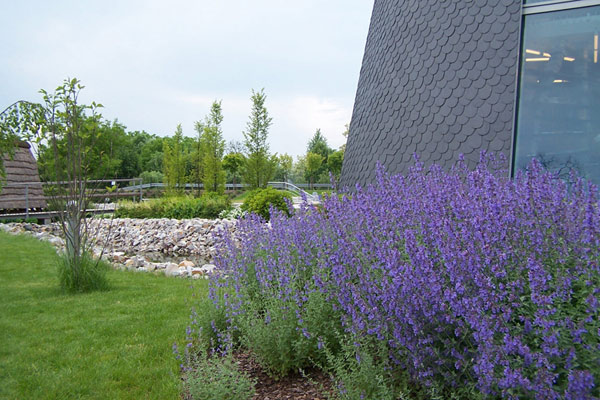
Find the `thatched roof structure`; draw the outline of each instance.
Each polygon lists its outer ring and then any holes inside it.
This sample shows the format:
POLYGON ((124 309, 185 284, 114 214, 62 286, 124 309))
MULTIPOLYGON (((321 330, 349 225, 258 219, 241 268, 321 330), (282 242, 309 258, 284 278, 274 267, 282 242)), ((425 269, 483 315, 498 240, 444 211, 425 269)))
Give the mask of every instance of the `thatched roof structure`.
POLYGON ((29 143, 25 142, 19 142, 12 159, 8 153, 1 158, 5 169, 6 177, 2 179, 2 184, 0 188, 0 212, 30 209, 38 209, 45 208, 47 204, 44 198, 36 161, 31 152, 29 143))

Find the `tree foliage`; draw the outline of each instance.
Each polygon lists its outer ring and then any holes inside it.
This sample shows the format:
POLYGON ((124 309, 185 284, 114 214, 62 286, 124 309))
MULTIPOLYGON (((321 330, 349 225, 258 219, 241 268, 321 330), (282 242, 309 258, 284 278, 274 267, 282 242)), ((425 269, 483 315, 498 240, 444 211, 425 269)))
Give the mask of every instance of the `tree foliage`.
POLYGON ((307 148, 307 168, 304 175, 311 185, 320 179, 322 180, 327 179, 327 164, 329 155, 334 151, 329 146, 326 139, 322 134, 320 129, 317 129, 315 133, 309 142, 307 148), (321 160, 319 165, 317 167, 317 158, 313 155, 319 155, 321 160), (308 156, 312 154, 312 156, 308 156))
POLYGON ((53 154, 52 164, 53 176, 58 182, 48 189, 48 200, 55 209, 65 238, 65 252, 60 276, 61 286, 70 291, 82 291, 105 287, 104 276, 99 261, 90 258, 92 246, 98 244, 98 238, 90 230, 86 217, 86 209, 91 200, 87 189, 90 167, 98 156, 94 150, 100 138, 100 128, 103 123, 98 110, 103 105, 92 102, 89 106, 79 103, 79 95, 83 87, 78 79, 67 79, 51 93, 40 89, 44 101, 40 104, 25 103, 7 119, 3 120, 2 137, 9 137, 20 134, 25 138, 36 143, 38 147, 53 154))
POLYGON ((200 143, 199 147, 201 151, 202 179, 205 190, 215 192, 220 194, 224 193, 226 176, 222 163, 225 149, 225 141, 223 138, 221 124, 223 120, 221 102, 214 101, 209 114, 206 118, 204 124, 195 126, 202 126, 202 132, 199 139, 200 143))
POLYGON ((293 166, 293 157, 287 154, 283 154, 278 156, 277 161, 277 165, 274 180, 280 181, 287 182, 291 175, 293 166))
POLYGON ((182 141, 183 143, 183 136, 181 124, 178 124, 174 136, 168 140, 163 141, 163 151, 164 155, 163 162, 163 171, 167 194, 178 194, 184 192, 185 176, 185 162, 182 141))
POLYGON ((329 154, 333 152, 333 151, 329 146, 326 139, 322 134, 320 129, 317 129, 315 133, 309 142, 307 148, 307 154, 312 153, 321 155, 324 161, 326 161, 329 154))
POLYGON ((306 178, 309 182, 312 189, 312 186, 315 182, 318 177, 322 167, 323 161, 324 160, 323 156, 317 153, 313 153, 309 152, 306 156, 305 175, 306 178))
POLYGON ((327 167, 329 171, 336 177, 340 177, 344 156, 344 151, 338 150, 330 154, 327 161, 327 167))
POLYGON ((244 137, 244 144, 246 151, 246 162, 244 174, 244 181, 253 188, 264 188, 273 175, 275 170, 275 160, 269 155, 269 146, 267 141, 269 128, 272 123, 272 119, 269 115, 265 106, 266 96, 263 89, 258 92, 252 91, 251 99, 253 103, 251 113, 246 129, 243 133, 244 137))
POLYGON ((223 167, 227 172, 233 184, 239 183, 241 176, 246 160, 244 154, 237 152, 233 152, 235 153, 230 153, 224 156, 223 161, 223 167))

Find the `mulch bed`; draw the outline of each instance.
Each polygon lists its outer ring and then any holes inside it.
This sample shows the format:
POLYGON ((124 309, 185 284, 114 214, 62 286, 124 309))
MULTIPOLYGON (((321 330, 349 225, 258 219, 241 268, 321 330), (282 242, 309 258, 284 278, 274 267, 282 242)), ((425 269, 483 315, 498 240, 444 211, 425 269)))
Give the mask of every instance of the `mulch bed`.
POLYGON ((277 380, 269 376, 251 354, 247 352, 242 352, 235 355, 236 361, 240 370, 246 372, 251 378, 256 380, 256 393, 252 400, 276 400, 281 399, 286 400, 290 399, 299 400, 323 400, 332 398, 333 388, 333 383, 327 374, 317 370, 306 371, 305 374, 294 374, 277 380))

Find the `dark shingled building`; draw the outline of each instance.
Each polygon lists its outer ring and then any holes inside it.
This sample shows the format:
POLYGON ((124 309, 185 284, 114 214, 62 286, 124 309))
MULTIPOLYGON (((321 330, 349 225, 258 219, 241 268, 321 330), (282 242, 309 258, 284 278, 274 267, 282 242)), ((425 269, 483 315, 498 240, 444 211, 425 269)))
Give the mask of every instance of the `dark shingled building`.
POLYGON ((532 157, 537 157, 546 167, 563 172, 572 167, 593 181, 600 183, 600 62, 598 58, 598 32, 600 28, 600 0, 559 1, 511 0, 375 0, 355 102, 342 174, 342 186, 374 182, 376 162, 381 162, 391 173, 405 173, 413 163, 414 153, 426 164, 436 163, 449 167, 463 154, 471 166, 476 163, 482 150, 504 153, 511 171, 525 167, 532 157))

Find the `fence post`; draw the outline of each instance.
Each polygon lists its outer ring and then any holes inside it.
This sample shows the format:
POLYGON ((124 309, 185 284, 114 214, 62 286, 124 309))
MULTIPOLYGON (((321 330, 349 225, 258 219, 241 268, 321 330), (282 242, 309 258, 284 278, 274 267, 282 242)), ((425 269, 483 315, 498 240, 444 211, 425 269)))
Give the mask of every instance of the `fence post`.
POLYGON ((143 194, 143 188, 142 183, 143 185, 143 180, 141 179, 139 179, 140 193, 140 202, 142 202, 143 194))
POLYGON ((26 215, 26 219, 30 218, 29 217, 29 204, 28 193, 28 189, 29 185, 27 183, 25 186, 25 201, 26 215))

